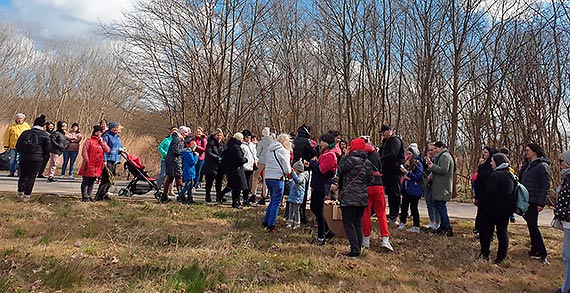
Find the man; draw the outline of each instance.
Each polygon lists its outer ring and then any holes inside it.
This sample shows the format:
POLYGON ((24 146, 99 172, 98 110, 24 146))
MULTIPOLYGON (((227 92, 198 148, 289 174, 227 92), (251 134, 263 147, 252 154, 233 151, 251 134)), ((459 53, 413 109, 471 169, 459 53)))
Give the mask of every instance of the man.
POLYGON ((177 132, 178 128, 174 126, 172 126, 171 128, 170 126, 170 131, 169 135, 164 138, 161 142, 158 148, 158 151, 161 156, 161 159, 160 174, 157 180, 157 185, 160 189, 162 186, 164 179, 166 175, 166 163, 165 159, 168 151, 168 149, 172 140, 172 133, 177 132))
POLYGON ((35 182, 37 176, 44 161, 49 157, 51 144, 49 135, 44 131, 43 126, 45 123, 46 116, 42 115, 35 119, 33 128, 22 132, 15 144, 14 149, 16 149, 21 156, 21 163, 18 182, 18 200, 29 201, 35 182))
POLYGON ((388 196, 389 213, 388 218, 390 225, 394 226, 398 225, 397 221, 399 214, 401 196, 400 192, 401 188, 402 174, 400 170, 400 165, 404 163, 404 152, 402 140, 398 136, 394 135, 390 125, 381 125, 381 133, 383 138, 381 150, 382 170, 385 192, 388 196))
POLYGON ((431 172, 427 166, 427 160, 433 160, 435 156, 435 143, 429 143, 427 148, 426 157, 422 160, 423 168, 424 166, 423 182, 422 182, 426 205, 428 212, 430 223, 424 227, 429 229, 436 230, 439 226, 440 220, 439 216, 436 211, 433 207, 432 188, 432 181, 431 172))
POLYGON ((243 137, 243 141, 240 147, 247 161, 244 165, 244 170, 247 188, 248 189, 243 190, 243 205, 246 206, 253 202, 251 202, 249 196, 251 192, 252 188, 252 180, 255 169, 254 166, 256 166, 258 161, 256 147, 256 145, 251 141, 252 135, 251 131, 246 129, 242 131, 243 137))
MULTIPOLYGON (((316 148, 317 144, 310 140, 310 132, 311 128, 304 124, 298 128, 296 137, 293 141, 293 162, 296 162, 302 159, 307 162, 311 161, 315 157, 318 155, 316 148)), ((307 200, 310 183, 310 180, 307 180, 305 187, 305 192, 303 202, 300 208, 300 220, 301 224, 307 224, 306 209, 307 200)), ((307 169, 311 174, 311 170, 308 167, 307 169)))
POLYGON ((4 148, 10 151, 10 162, 9 177, 15 177, 15 172, 18 168, 19 164, 19 153, 16 148, 16 144, 20 135, 26 130, 30 130, 30 125, 26 122, 24 122, 26 116, 22 113, 17 113, 14 118, 16 123, 11 124, 6 130, 4 136, 4 148))
POLYGON ((96 201, 105 200, 110 200, 111 198, 107 194, 112 184, 113 179, 116 173, 116 164, 120 163, 121 157, 119 152, 123 150, 122 142, 119 136, 120 129, 120 125, 115 122, 110 122, 108 125, 109 129, 104 133, 102 137, 105 142, 109 147, 110 151, 104 155, 104 168, 103 173, 101 178, 101 182, 98 188, 95 198, 96 201))
POLYGON ((434 151, 436 155, 433 162, 428 158, 426 158, 426 162, 429 169, 432 173, 432 192, 433 206, 440 218, 440 227, 435 232, 436 234, 451 237, 453 236, 452 228, 450 223, 446 204, 452 197, 454 165, 454 159, 443 142, 439 141, 434 143, 434 151))

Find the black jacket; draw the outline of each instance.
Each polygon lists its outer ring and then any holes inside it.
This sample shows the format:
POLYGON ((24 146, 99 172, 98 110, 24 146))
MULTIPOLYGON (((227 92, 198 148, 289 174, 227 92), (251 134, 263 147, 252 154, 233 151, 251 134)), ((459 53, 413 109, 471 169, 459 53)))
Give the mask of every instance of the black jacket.
POLYGON ((566 222, 570 222, 570 176, 565 176, 562 180, 560 191, 558 193, 557 198, 557 202, 554 211, 554 215, 562 221, 566 222))
POLYGON ((183 175, 182 168, 182 152, 184 145, 184 139, 177 133, 172 133, 172 140, 169 146, 167 154, 165 158, 166 168, 166 174, 175 177, 180 177, 183 175))
POLYGON ((547 201, 547 197, 550 187, 550 163, 545 157, 541 157, 525 165, 521 169, 519 178, 521 183, 526 187, 529 193, 529 204, 535 204, 542 207, 546 205, 547 201))
POLYGON ((370 186, 383 186, 383 182, 381 174, 382 170, 382 164, 381 157, 378 151, 377 152, 374 146, 370 144, 371 148, 372 149, 368 150, 368 154, 367 159, 372 163, 373 167, 374 179, 370 186))
POLYGON ((394 135, 388 138, 383 140, 381 149, 382 167, 383 167, 382 172, 384 174, 391 175, 400 174, 400 164, 404 164, 404 153, 403 144, 400 138, 394 135))
POLYGON ((485 191, 487 180, 493 171, 492 167, 489 160, 478 166, 477 175, 477 177, 475 181, 475 194, 474 198, 478 200, 479 202, 479 195, 482 195, 485 191))
POLYGON ((208 139, 205 152, 205 156, 203 168, 202 170, 203 174, 212 175, 217 175, 218 172, 222 154, 225 148, 225 144, 222 142, 218 142, 212 134, 208 139))
POLYGON ((20 154, 20 161, 25 162, 43 162, 48 160, 51 146, 50 138, 49 134, 42 130, 36 128, 32 128, 23 132, 19 137, 16 145, 16 149, 20 154), (34 145, 30 150, 24 150, 22 146, 26 140, 35 140, 32 136, 37 136, 37 141, 34 145))
POLYGON ((487 211, 489 211, 484 216, 490 218, 503 217, 509 217, 514 211, 514 203, 515 199, 513 195, 514 185, 513 177, 508 168, 493 171, 486 179, 485 187, 481 193, 477 195, 478 203, 478 207, 487 211))
POLYGON ((293 161, 296 162, 301 158, 307 161, 309 161, 318 154, 316 150, 311 146, 309 133, 305 127, 300 127, 298 131, 297 135, 293 141, 294 148, 293 149, 293 161))
POLYGON ((51 147, 50 149, 51 153, 58 154, 62 154, 69 144, 69 141, 68 141, 63 133, 59 131, 56 131, 52 132, 50 137, 51 143, 51 147))
POLYGON ((245 175, 244 165, 247 161, 241 148, 241 142, 234 138, 231 138, 228 142, 226 151, 225 149, 223 160, 224 172, 226 174, 228 182, 228 186, 233 190, 243 190, 247 189, 247 183, 245 175))
POLYGON ((353 151, 348 156, 344 156, 339 163, 339 175, 341 176, 342 186, 340 186, 340 192, 339 197, 341 206, 348 206, 363 207, 368 205, 368 186, 371 185, 374 180, 373 171, 374 167, 371 162, 367 159, 367 153, 363 151, 353 151))

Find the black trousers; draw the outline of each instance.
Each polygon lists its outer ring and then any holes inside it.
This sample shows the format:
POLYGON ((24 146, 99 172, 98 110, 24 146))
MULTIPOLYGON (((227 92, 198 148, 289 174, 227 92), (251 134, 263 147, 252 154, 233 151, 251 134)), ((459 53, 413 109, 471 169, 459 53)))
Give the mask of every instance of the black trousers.
POLYGON ((329 228, 325 220, 324 213, 324 204, 325 194, 319 191, 312 190, 312 196, 310 206, 311 210, 315 216, 315 220, 317 224, 318 228, 318 238, 323 239, 325 238, 325 234, 328 233, 329 228))
POLYGON ((305 185, 305 190, 304 194, 303 201, 300 207, 300 223, 303 224, 307 224, 306 209, 308 194, 308 193, 310 186, 310 180, 307 180, 306 184, 305 185))
POLYGON ((37 176, 43 163, 42 161, 23 161, 21 160, 19 165, 20 167, 18 182, 18 192, 22 192, 26 195, 31 195, 35 182, 37 176))
POLYGON ((386 193, 388 197, 388 201, 389 211, 388 218, 395 221, 398 217, 400 209, 401 193, 401 186, 402 174, 383 174, 383 180, 385 189, 385 193, 386 193))
POLYGON ((509 216, 494 215, 489 209, 479 207, 481 217, 478 223, 479 237, 481 248, 481 255, 488 258, 490 253, 490 246, 495 228, 498 241, 498 247, 496 259, 498 261, 502 261, 506 258, 508 249, 508 230, 509 216))
POLYGON ((83 177, 81 185, 81 192, 82 198, 87 198, 91 197, 95 182, 97 178, 95 177, 83 177))
POLYGON ((244 171, 247 185, 247 189, 243 190, 243 199, 244 203, 249 200, 249 194, 251 193, 252 185, 252 179, 254 172, 255 171, 244 171))
POLYGON ((44 172, 47 165, 49 161, 49 156, 48 159, 43 161, 42 162, 38 172, 38 175, 43 175, 44 172))
POLYGON ((114 177, 116 173, 116 165, 114 161, 108 161, 107 164, 107 168, 109 169, 110 173, 104 168, 102 173, 101 180, 96 195, 96 199, 103 199, 106 195, 111 186, 112 186, 111 181, 114 177))
POLYGON ((359 255, 361 251, 363 237, 362 230, 362 218, 364 213, 365 207, 359 207, 347 206, 345 207, 341 207, 343 224, 346 233, 350 244, 350 251, 351 253, 359 255))
POLYGON ((407 222, 408 212, 408 208, 410 208, 413 219, 413 226, 418 227, 419 227, 420 223, 420 217, 418 208, 418 204, 420 197, 403 194, 402 197, 401 211, 400 218, 400 222, 404 224, 407 222))
POLYGON ((537 204, 530 203, 527 211, 524 216, 525 220, 526 220, 531 242, 531 252, 538 254, 542 257, 547 257, 547 253, 541 233, 538 226, 538 208, 537 204))
POLYGON ((216 196, 217 196, 221 193, 222 187, 223 177, 223 173, 219 172, 219 173, 215 175, 211 174, 204 174, 206 183, 205 188, 206 195, 205 196, 206 201, 211 201, 211 190, 214 183, 215 181, 215 188, 216 196))

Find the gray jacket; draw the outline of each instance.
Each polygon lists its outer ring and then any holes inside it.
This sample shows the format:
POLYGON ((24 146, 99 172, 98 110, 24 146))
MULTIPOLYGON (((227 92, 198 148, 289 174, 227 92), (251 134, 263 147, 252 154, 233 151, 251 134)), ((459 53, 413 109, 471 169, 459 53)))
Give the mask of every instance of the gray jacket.
POLYGON ((547 201, 547 195, 550 189, 550 162, 546 158, 542 157, 531 162, 523 167, 520 174, 520 181, 527 189, 529 193, 529 203, 538 205, 539 206, 545 206, 547 201))
POLYGON ((447 149, 444 149, 440 154, 435 157, 431 170, 432 174, 432 196, 433 200, 440 201, 449 201, 452 196, 453 185, 454 161, 451 155, 447 149))
POLYGON ((363 151, 353 151, 347 156, 343 156, 339 164, 338 171, 341 177, 342 186, 340 186, 340 192, 339 197, 341 206, 349 206, 362 207, 368 205, 368 186, 373 184, 374 180, 373 172, 374 168, 373 164, 367 159, 367 153, 363 151))
POLYGON ((256 147, 256 154, 258 159, 258 163, 262 164, 266 164, 266 154, 269 148, 269 146, 273 141, 273 140, 272 136, 267 136, 262 138, 259 142, 256 147))

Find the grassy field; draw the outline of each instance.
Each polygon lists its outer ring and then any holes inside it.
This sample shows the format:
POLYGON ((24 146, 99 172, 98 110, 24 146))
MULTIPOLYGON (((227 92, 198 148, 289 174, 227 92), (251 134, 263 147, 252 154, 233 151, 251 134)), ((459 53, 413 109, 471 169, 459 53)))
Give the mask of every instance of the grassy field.
POLYGON ((380 251, 378 233, 374 231, 371 249, 355 260, 341 255, 348 250, 348 240, 334 239, 325 246, 317 247, 309 244, 316 231, 308 226, 301 230, 280 229, 278 234, 267 235, 260 226, 265 208, 251 208, 240 210, 204 205, 183 206, 176 204, 159 205, 151 201, 134 201, 116 200, 98 203, 81 203, 76 199, 41 196, 26 204, 15 202, 13 193, 0 194, 0 292, 234 292, 253 291, 276 292, 460 292, 551 292, 562 283, 561 232, 550 229, 542 229, 552 264, 545 266, 527 257, 528 241, 526 226, 513 224, 510 229, 509 261, 499 266, 477 260, 478 242, 471 233, 472 222, 454 221, 456 237, 444 238, 425 233, 416 234, 394 231, 391 237, 396 253, 380 251))

